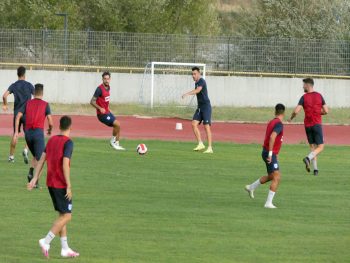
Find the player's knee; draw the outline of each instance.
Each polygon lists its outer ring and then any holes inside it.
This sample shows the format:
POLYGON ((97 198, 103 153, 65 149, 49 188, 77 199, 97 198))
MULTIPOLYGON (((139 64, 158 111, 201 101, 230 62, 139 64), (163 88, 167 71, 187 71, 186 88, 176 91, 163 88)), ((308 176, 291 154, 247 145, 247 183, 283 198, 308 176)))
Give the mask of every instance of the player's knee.
POLYGON ((196 121, 192 121, 192 126, 193 128, 197 128, 198 126, 198 122, 196 121))
POLYGON ((113 122, 113 126, 117 128, 121 127, 120 126, 120 122, 116 120, 113 122))
POLYGON ((72 217, 72 214, 70 213, 64 213, 63 216, 66 221, 67 222, 71 221, 72 217))
POLYGON ((319 151, 323 151, 324 149, 324 144, 320 144, 320 146, 319 144, 317 148, 319 149, 319 151))

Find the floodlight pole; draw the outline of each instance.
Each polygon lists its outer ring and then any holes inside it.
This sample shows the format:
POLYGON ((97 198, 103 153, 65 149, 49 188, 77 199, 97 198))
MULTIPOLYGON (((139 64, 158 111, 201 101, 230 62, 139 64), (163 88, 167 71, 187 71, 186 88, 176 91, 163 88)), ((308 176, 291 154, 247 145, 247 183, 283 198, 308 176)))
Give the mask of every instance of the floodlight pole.
POLYGON ((56 13, 55 15, 59 16, 63 16, 64 18, 64 64, 67 65, 68 63, 67 40, 68 42, 68 13, 64 12, 66 13, 56 13))

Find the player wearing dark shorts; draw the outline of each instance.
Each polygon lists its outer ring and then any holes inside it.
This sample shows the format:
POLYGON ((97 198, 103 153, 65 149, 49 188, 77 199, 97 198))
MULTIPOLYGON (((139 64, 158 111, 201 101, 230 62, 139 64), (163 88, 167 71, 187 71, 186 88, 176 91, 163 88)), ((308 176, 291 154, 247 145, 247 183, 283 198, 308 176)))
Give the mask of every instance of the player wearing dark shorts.
MULTIPOLYGON (((13 112, 14 110, 13 123, 13 134, 10 145, 10 152, 8 161, 13 163, 15 159, 14 156, 15 150, 18 139, 18 135, 17 137, 14 136, 16 132, 20 133, 22 124, 23 124, 23 120, 21 118, 17 132, 15 129, 15 120, 18 112, 25 107, 27 101, 31 99, 34 93, 34 89, 33 85, 25 80, 26 76, 26 71, 25 67, 21 66, 17 69, 18 80, 14 83, 7 89, 3 95, 3 110, 6 112, 8 109, 7 98, 10 94, 14 94, 14 107, 13 112)), ((26 146, 25 146, 22 154, 24 158, 24 161, 27 165, 28 161, 28 150, 26 146)))
POLYGON ((45 238, 40 239, 39 242, 43 255, 48 258, 49 254, 50 244, 54 237, 59 234, 61 238, 61 257, 78 257, 79 253, 75 252, 68 246, 67 235, 67 226, 66 226, 71 219, 72 207, 72 189, 70 179, 70 162, 73 150, 73 141, 69 138, 71 126, 71 118, 67 116, 63 116, 60 120, 60 134, 52 137, 48 141, 46 148, 39 161, 32 180, 28 184, 28 189, 31 190, 39 179, 45 162, 47 162, 47 184, 54 208, 59 214, 57 219, 48 233, 45 238))
POLYGON ((196 137, 198 144, 193 150, 196 151, 204 150, 205 146, 201 138, 201 135, 198 127, 202 121, 207 135, 208 143, 208 149, 203 153, 213 153, 212 144, 211 121, 212 108, 208 94, 207 85, 205 80, 201 76, 200 69, 197 67, 192 67, 192 77, 195 82, 195 89, 184 94, 182 98, 192 95, 196 95, 198 104, 198 106, 193 117, 192 124, 193 131, 196 137))
POLYGON ((284 104, 277 104, 275 108, 275 118, 268 123, 265 136, 262 153, 262 158, 266 166, 267 176, 262 177, 253 183, 245 186, 245 190, 248 192, 250 197, 254 199, 254 192, 261 184, 265 184, 267 182, 272 181, 267 199, 265 204, 265 208, 276 208, 272 202, 280 181, 280 173, 279 168, 278 155, 282 145, 283 139, 283 126, 282 122, 284 118, 285 108, 284 104))
POLYGON ((103 83, 98 86, 95 91, 90 103, 96 110, 98 120, 105 125, 113 128, 112 137, 110 141, 110 145, 116 150, 126 150, 119 144, 120 134, 120 123, 116 120, 115 116, 111 113, 109 108, 110 96, 110 84, 111 74, 108 72, 104 72, 102 75, 102 79, 103 83))
POLYGON ((37 163, 40 159, 45 147, 44 129, 45 119, 47 118, 49 126, 47 133, 49 136, 53 127, 53 122, 52 120, 50 106, 46 101, 42 100, 43 94, 43 84, 36 84, 35 87, 34 99, 28 101, 23 109, 19 110, 19 111, 16 117, 16 129, 15 136, 18 136, 18 130, 19 124, 21 119, 24 119, 25 125, 24 123, 25 139, 29 149, 33 156, 30 169, 27 177, 29 182, 33 177, 33 172, 36 167, 37 163))
POLYGON ((310 172, 310 166, 312 161, 314 171, 314 175, 317 176, 319 171, 317 165, 317 156, 323 151, 324 147, 324 142, 322 124, 322 115, 328 114, 328 108, 323 97, 320 93, 314 91, 314 80, 310 78, 303 79, 303 87, 305 94, 301 98, 297 106, 290 117, 289 121, 293 120, 301 110, 303 107, 305 114, 304 125, 308 142, 310 146, 311 151, 308 156, 303 159, 307 172, 310 172))

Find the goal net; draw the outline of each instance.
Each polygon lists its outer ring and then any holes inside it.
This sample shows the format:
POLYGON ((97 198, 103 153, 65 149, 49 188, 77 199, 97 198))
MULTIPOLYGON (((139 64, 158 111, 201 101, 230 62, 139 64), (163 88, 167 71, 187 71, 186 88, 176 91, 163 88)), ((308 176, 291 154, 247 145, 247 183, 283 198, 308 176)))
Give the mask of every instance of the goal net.
POLYGON ((147 64, 145 68, 140 91, 140 103, 150 107, 169 106, 169 105, 183 107, 196 107, 197 102, 195 96, 189 96, 184 99, 180 98, 184 93, 194 88, 194 82, 191 75, 191 71, 192 67, 197 66, 201 70, 203 78, 205 78, 206 70, 206 64, 190 63, 157 62, 152 62, 147 64))

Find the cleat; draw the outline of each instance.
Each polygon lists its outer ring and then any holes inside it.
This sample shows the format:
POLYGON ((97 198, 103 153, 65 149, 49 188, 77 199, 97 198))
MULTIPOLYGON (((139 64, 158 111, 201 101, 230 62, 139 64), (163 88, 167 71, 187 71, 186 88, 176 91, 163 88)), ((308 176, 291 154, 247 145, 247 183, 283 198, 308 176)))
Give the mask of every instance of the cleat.
POLYGON ((8 161, 10 163, 14 163, 15 162, 15 158, 13 156, 9 156, 8 161))
POLYGON ((194 151, 200 151, 205 149, 205 145, 203 143, 199 143, 193 150, 194 151))
POLYGON ((49 253, 50 245, 45 243, 45 239, 40 239, 39 241, 39 245, 41 248, 42 254, 43 252, 44 257, 49 258, 49 253))
POLYGON ((264 206, 265 208, 274 209, 278 207, 275 206, 271 203, 272 204, 265 204, 264 206))
POLYGON ((313 176, 318 176, 319 171, 318 170, 314 170, 313 174, 315 175, 313 176))
POLYGON ((27 164, 29 163, 28 153, 28 149, 25 148, 22 153, 22 155, 24 159, 24 163, 27 164))
POLYGON ((206 151, 202 152, 206 154, 211 153, 212 155, 213 151, 212 147, 208 147, 206 151))
POLYGON ((123 151, 126 149, 124 148, 118 144, 114 142, 114 144, 111 140, 110 144, 112 148, 113 147, 115 150, 123 151))
POLYGON ((61 252, 61 256, 65 258, 72 258, 79 257, 80 254, 77 252, 76 252, 69 248, 70 249, 62 249, 61 252))
POLYGON ((305 168, 307 172, 310 172, 311 168, 310 170, 310 161, 308 157, 306 157, 303 159, 304 165, 305 163, 305 168))
POLYGON ((250 190, 250 185, 246 185, 245 188, 245 189, 248 193, 250 198, 254 199, 254 190, 250 190))

